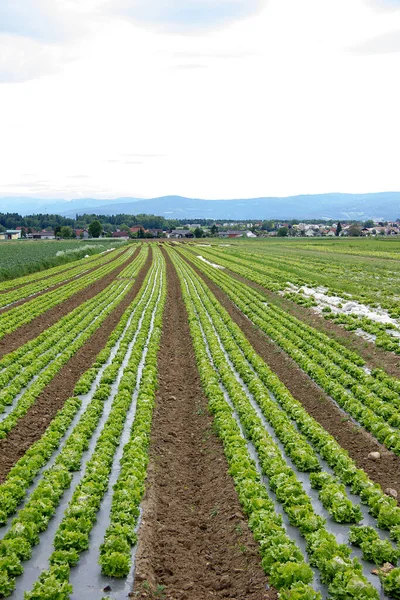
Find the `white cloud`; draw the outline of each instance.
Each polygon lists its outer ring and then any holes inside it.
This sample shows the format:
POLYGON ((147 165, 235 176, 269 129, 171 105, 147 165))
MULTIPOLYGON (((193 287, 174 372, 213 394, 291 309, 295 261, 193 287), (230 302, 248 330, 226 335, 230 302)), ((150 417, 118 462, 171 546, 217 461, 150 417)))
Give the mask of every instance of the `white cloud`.
POLYGON ((397 30, 381 34, 367 40, 352 48, 353 51, 361 53, 374 54, 381 54, 396 53, 400 52, 400 30, 397 30))
POLYGON ((63 44, 24 35, 3 34, 0 40, 0 74, 19 83, 0 86, 0 165, 0 195, 24 193, 46 197, 123 196, 146 197, 174 193, 198 197, 240 197, 335 191, 359 192, 400 189, 397 146, 400 135, 400 84, 394 74, 399 71, 399 53, 348 52, 348 50, 400 28, 400 11, 377 11, 365 0, 269 0, 263 9, 236 19, 231 11, 222 28, 206 27, 184 35, 173 30, 161 33, 140 19, 104 18, 105 8, 101 0, 60 1, 72 20, 87 27, 87 34, 78 39, 62 37, 63 44), (25 81, 37 73, 48 76, 25 81), (4 48, 10 47, 2 62, 4 48))
POLYGON ((0 83, 14 83, 27 81, 39 77, 56 73, 64 65, 68 62, 69 58, 68 53, 55 46, 44 45, 34 40, 27 38, 5 34, 0 34, 0 83))

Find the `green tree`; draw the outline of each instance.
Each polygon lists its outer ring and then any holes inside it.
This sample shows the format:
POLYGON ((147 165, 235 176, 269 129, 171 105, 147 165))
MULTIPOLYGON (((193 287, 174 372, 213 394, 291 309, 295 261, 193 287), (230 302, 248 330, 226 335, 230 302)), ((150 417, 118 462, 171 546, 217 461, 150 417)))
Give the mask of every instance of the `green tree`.
POLYGON ((72 228, 69 226, 63 226, 62 228, 61 226, 60 234, 62 238, 66 239, 70 239, 72 236, 72 228))
POLYGON ((273 221, 269 220, 266 220, 262 222, 262 230, 269 231, 273 231, 275 227, 275 225, 273 221))
POLYGON ((374 226, 374 221, 372 219, 368 219, 370 220, 365 221, 363 226, 365 227, 363 228, 373 228, 374 226))
POLYGON ((340 222, 339 221, 336 228, 336 232, 335 235, 338 236, 339 236, 339 235, 342 230, 342 226, 340 222))
POLYGON ((277 235, 280 237, 284 237, 288 236, 288 227, 280 227, 278 230, 277 235))
POLYGON ((94 238, 99 238, 103 230, 102 224, 97 220, 93 220, 90 224, 88 228, 89 235, 94 238))
POLYGON ((349 231, 349 236, 353 237, 357 237, 361 235, 361 227, 358 223, 355 223, 351 224, 348 231, 349 231))
POLYGON ((211 235, 214 236, 218 234, 218 228, 215 223, 211 226, 210 231, 211 235))
POLYGON ((196 238, 200 238, 203 237, 204 233, 203 229, 202 229, 198 227, 194 230, 194 235, 196 238))
MULTIPOLYGON (((61 226, 57 225, 54 229, 54 233, 56 237, 60 235, 61 235, 61 226)), ((28 232, 29 233, 31 233, 31 231, 29 231, 29 229, 31 229, 32 228, 28 228, 28 232)))

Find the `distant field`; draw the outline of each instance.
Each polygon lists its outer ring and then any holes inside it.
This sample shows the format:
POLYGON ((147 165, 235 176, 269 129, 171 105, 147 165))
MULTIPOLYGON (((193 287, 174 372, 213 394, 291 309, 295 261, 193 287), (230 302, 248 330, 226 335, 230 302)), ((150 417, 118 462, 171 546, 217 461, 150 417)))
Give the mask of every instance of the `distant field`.
POLYGON ((89 240, 56 240, 52 241, 38 240, 4 241, 0 242, 0 281, 1 281, 42 270, 81 258, 87 254, 95 254, 113 247, 118 247, 122 243, 111 238, 97 241, 89 240), (64 254, 56 255, 61 252, 64 254))

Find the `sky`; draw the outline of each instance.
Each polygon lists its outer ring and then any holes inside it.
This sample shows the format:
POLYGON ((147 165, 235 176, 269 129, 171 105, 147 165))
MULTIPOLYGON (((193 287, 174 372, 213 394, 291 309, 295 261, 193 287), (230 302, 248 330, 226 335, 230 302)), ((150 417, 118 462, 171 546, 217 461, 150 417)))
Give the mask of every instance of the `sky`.
POLYGON ((358 193, 400 190, 400 0, 0 0, 0 197, 27 196, 42 198, 112 198, 129 196, 145 198, 171 194, 202 198, 238 198, 332 192, 358 193))

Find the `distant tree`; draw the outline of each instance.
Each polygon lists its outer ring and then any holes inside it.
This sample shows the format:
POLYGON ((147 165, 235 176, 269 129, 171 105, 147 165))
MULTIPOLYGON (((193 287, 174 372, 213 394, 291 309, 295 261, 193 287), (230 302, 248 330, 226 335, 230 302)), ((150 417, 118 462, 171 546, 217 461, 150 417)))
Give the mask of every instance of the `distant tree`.
POLYGON ((363 225, 365 229, 366 228, 373 228, 374 226, 374 221, 371 219, 367 220, 366 220, 363 225))
POLYGON ((72 228, 69 226, 63 226, 62 228, 61 226, 60 234, 62 238, 66 239, 70 239, 72 236, 72 228))
POLYGON ((203 229, 202 229, 198 227, 194 230, 194 235, 196 238, 200 238, 203 237, 204 233, 203 229))
POLYGON ((266 220, 262 222, 262 230, 268 231, 272 231, 275 229, 275 225, 273 221, 269 220, 266 220))
POLYGON ((102 224, 97 220, 93 220, 90 224, 88 228, 89 235, 94 238, 99 238, 103 230, 102 224))
MULTIPOLYGON (((62 226, 58 225, 54 228, 54 234, 56 237, 61 235, 61 227, 62 226)), ((32 228, 28 228, 28 231, 30 234, 29 229, 30 229, 32 228)))
POLYGON ((211 226, 210 231, 211 235, 214 236, 218 234, 218 228, 215 224, 215 223, 211 226))
POLYGON ((342 231, 342 226, 340 222, 339 221, 336 228, 336 232, 335 235, 338 236, 339 236, 341 231, 342 231))
POLYGON ((22 227, 21 230, 21 236, 22 238, 26 238, 26 231, 25 227, 22 227))
POLYGON ((284 237, 288 236, 288 227, 280 227, 278 230, 277 235, 280 237, 284 237))
POLYGON ((76 239, 77 236, 75 230, 72 230, 71 237, 72 238, 76 239))
POLYGON ((119 227, 120 231, 130 232, 130 230, 129 226, 125 224, 121 224, 119 227))
POLYGON ((139 238, 143 238, 145 237, 145 233, 143 228, 140 228, 137 234, 138 239, 139 238))
POLYGON ((353 237, 357 237, 361 235, 361 227, 358 223, 354 223, 350 225, 348 232, 349 232, 349 236, 353 237))
POLYGON ((79 235, 80 239, 83 239, 84 238, 84 234, 82 230, 81 233, 79 235))

